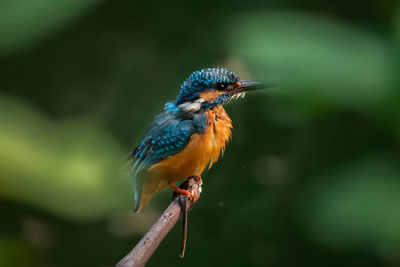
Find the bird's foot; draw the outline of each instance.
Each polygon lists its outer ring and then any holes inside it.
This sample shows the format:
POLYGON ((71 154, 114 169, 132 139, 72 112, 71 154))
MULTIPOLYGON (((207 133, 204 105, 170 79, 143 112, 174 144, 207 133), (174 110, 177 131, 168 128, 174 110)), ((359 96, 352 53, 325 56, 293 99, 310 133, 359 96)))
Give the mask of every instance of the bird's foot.
POLYGON ((198 174, 194 174, 193 176, 188 179, 193 178, 194 178, 196 182, 198 182, 199 185, 202 185, 202 179, 200 175, 198 174))
POLYGON ((175 192, 179 194, 183 194, 187 195, 193 199, 195 199, 195 198, 194 194, 193 194, 187 190, 186 189, 182 189, 178 187, 171 182, 170 181, 169 186, 173 188, 175 192))

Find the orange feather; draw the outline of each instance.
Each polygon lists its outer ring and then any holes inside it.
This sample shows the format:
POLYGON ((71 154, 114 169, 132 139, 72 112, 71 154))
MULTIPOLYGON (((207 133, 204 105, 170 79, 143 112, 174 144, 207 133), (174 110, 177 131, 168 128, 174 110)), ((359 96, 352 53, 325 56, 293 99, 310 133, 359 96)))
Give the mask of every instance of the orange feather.
MULTIPOLYGON (((232 122, 223 107, 220 106, 206 112, 207 120, 206 132, 193 134, 190 138, 188 143, 182 151, 174 155, 168 157, 150 167, 145 174, 147 176, 143 186, 142 196, 140 202, 139 211, 145 206, 155 192, 165 188, 170 182, 174 182, 179 180, 183 180, 196 174, 200 176, 207 166, 210 168, 218 159, 222 151, 223 156, 226 144, 231 137, 232 122)), ((219 91, 215 91, 206 96, 209 99, 218 95, 219 91)))

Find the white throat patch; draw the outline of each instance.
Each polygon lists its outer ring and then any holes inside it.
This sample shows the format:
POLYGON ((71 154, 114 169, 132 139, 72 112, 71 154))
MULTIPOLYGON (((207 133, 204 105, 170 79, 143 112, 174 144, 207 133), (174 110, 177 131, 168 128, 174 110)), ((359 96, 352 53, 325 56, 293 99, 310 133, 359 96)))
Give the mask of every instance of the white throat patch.
POLYGON ((202 103, 206 101, 202 98, 200 98, 192 102, 185 102, 179 105, 178 107, 184 111, 189 112, 195 112, 199 110, 200 110, 202 103))

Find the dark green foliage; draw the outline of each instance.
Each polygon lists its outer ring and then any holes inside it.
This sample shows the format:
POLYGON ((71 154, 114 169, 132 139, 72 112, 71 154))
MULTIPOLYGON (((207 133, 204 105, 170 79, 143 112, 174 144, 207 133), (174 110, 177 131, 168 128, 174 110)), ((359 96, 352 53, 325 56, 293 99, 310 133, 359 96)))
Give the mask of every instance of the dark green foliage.
POLYGON ((150 260, 150 266, 400 266, 400 261, 400 145, 400 88, 399 84, 400 6, 394 1, 317 2, 312 0, 266 1, 197 2, 99 1, 5 0, 0 4, 0 209, 2 213, 0 226, 0 266, 112 266, 130 250, 170 201, 171 189, 159 194, 142 214, 133 215, 133 194, 128 171, 124 171, 124 160, 140 141, 154 116, 162 110, 164 104, 175 99, 182 83, 194 70, 221 65, 247 79, 270 81, 281 84, 279 88, 247 95, 245 99, 231 102, 226 108, 234 123, 233 139, 223 157, 203 178, 204 186, 201 198, 189 215, 188 245, 184 261, 179 259, 180 227, 174 228, 150 260))

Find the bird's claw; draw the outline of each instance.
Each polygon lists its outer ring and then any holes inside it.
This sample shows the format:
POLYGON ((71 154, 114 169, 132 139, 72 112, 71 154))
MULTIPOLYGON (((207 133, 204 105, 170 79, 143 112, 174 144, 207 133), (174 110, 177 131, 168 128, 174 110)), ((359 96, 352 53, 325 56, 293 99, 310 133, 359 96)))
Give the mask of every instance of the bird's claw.
POLYGON ((193 176, 189 178, 189 179, 193 178, 197 184, 198 183, 201 187, 202 183, 202 179, 200 175, 198 174, 194 174, 193 176))
POLYGON ((187 190, 185 189, 180 188, 176 186, 172 183, 169 183, 169 186, 172 187, 177 194, 183 194, 187 195, 193 199, 195 199, 195 195, 187 190))
POLYGON ((169 183, 169 186, 174 189, 174 196, 175 198, 177 194, 183 194, 188 196, 194 201, 196 201, 198 197, 197 198, 196 194, 191 192, 192 191, 197 192, 194 190, 192 190, 192 186, 196 185, 197 184, 199 190, 197 191, 201 192, 202 180, 200 175, 196 174, 192 176, 178 187, 172 182, 169 183))

